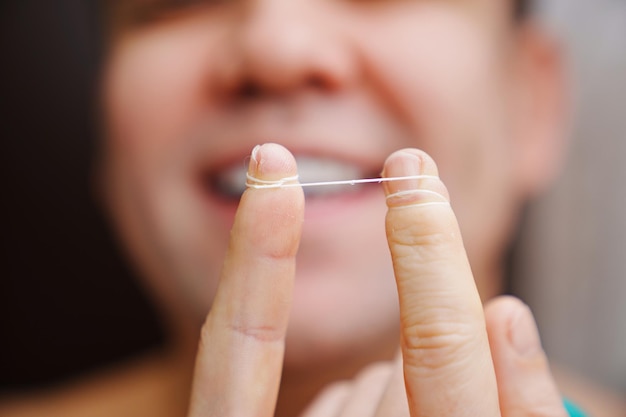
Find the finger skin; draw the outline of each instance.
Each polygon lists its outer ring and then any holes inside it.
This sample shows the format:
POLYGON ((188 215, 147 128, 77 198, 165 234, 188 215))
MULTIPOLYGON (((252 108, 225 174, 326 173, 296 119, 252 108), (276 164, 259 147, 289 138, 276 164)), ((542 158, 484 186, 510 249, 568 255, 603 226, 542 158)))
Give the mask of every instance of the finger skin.
POLYGON ((493 360, 499 387, 501 409, 504 417, 540 416, 551 417, 566 417, 567 414, 555 383, 552 377, 545 354, 541 346, 538 331, 529 308, 520 301, 512 297, 499 297, 486 304, 485 312, 493 360))
POLYGON ((335 383, 325 388, 305 411, 299 417, 339 417, 339 414, 350 396, 352 392, 352 383, 350 382, 345 381, 335 383))
MULTIPOLYGON (((223 268, 217 293, 210 312, 202 329, 189 416, 273 416, 282 368, 285 335, 291 302, 296 254, 300 238, 304 207, 304 199, 301 186, 281 189, 248 189, 242 197, 235 219, 228 252, 223 268)), ((296 164, 291 154, 279 145, 267 144, 254 149, 248 173, 261 180, 275 180, 296 175, 296 164)))
POLYGON ((393 370, 392 363, 382 362, 371 365, 360 372, 357 376, 353 384, 353 389, 351 395, 348 399, 338 415, 338 417, 373 417, 385 390, 389 383, 393 370))
MULTIPOLYGON (((368 366, 359 373, 354 380, 335 383, 323 390, 301 417, 374 417, 380 415, 387 417, 408 417, 408 414, 377 414, 382 396, 387 392, 391 381, 391 377, 395 372, 400 362, 395 363, 387 362, 380 362, 368 366)), ((399 396, 393 397, 394 401, 400 400, 406 404, 406 396, 403 385, 399 396)), ((398 407, 385 407, 386 411, 394 410, 398 407)))
MULTIPOLYGON (((387 238, 392 256, 400 303, 402 347, 406 388, 411 416, 498 416, 499 410, 496 381, 490 354, 482 307, 467 258, 456 219, 449 204, 440 204, 441 198, 431 194, 415 192, 388 199, 388 211, 386 219, 387 238)), ((407 149, 393 154, 386 160, 384 175, 390 177, 413 175, 437 175, 437 169, 431 158, 423 152, 413 149, 407 149)), ((388 197, 400 191, 427 189, 447 197, 447 192, 440 180, 426 179, 385 183, 388 197)))
POLYGON ((375 417, 410 417, 410 412, 408 406, 407 397, 403 374, 403 365, 401 356, 400 354, 393 364, 393 370, 386 387, 375 414, 375 417))

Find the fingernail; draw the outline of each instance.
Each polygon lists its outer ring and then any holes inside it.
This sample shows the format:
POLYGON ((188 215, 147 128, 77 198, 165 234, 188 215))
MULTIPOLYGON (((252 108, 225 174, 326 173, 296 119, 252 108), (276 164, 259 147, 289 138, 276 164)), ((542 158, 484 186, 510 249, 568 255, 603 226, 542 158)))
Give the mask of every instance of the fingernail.
POLYGON ((526 305, 518 310, 517 315, 510 321, 509 336, 510 342, 516 352, 522 356, 531 356, 541 351, 542 350, 540 338, 537 326, 530 310, 526 305))
POLYGON ((256 145, 253 149, 251 153, 250 160, 248 168, 248 174, 254 177, 257 177, 257 171, 259 163, 258 153, 260 148, 261 148, 261 145, 256 145))
MULTIPOLYGON (((393 177, 413 176, 422 174, 422 161, 419 156, 406 150, 402 150, 394 153, 386 160, 383 173, 383 176, 388 178, 393 177)), ((417 189, 419 185, 419 179, 409 179, 407 180, 388 182, 384 183, 385 192, 388 195, 404 191, 417 189)))
POLYGON ((384 184, 388 207, 407 207, 420 205, 449 204, 449 196, 446 188, 438 177, 437 168, 433 160, 427 154, 415 149, 405 149, 394 153, 387 159, 383 173, 385 178, 402 177, 418 177, 387 182, 384 184))
POLYGON ((267 144, 258 145, 254 147, 251 153, 250 160, 248 167, 248 173, 250 177, 266 181, 277 181, 297 175, 297 169, 295 160, 291 153, 283 146, 273 143, 265 143, 267 144))
POLYGON ((257 155, 262 145, 256 145, 253 149, 251 153, 251 158, 255 163, 259 161, 258 160, 257 155))

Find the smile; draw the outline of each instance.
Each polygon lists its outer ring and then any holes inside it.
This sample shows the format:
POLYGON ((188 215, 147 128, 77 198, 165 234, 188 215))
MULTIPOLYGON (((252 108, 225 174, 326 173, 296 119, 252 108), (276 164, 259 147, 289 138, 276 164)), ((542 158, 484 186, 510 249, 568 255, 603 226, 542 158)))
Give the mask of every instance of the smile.
MULTIPOLYGON (((351 180, 361 178, 375 177, 378 173, 373 169, 368 169, 346 161, 329 158, 308 156, 296 156, 299 176, 299 181, 303 183, 351 180)), ((234 200, 239 198, 246 188, 246 174, 247 168, 243 162, 225 167, 212 175, 207 176, 206 182, 214 193, 222 198, 234 200)), ((304 187, 306 198, 316 198, 331 197, 341 194, 358 192, 364 185, 359 184, 351 186, 339 185, 330 185, 322 187, 304 187)))

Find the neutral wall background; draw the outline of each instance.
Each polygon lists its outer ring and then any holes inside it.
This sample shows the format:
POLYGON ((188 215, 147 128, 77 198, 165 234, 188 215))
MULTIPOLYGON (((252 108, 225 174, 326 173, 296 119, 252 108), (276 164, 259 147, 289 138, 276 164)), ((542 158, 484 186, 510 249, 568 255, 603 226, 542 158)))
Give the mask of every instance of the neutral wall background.
POLYGON ((522 239, 521 279, 513 287, 531 306, 537 315, 544 343, 551 358, 603 383, 611 386, 626 397, 626 2, 622 0, 551 0, 542 2, 542 15, 565 41, 571 65, 576 106, 570 155, 566 170, 559 184, 530 210, 527 229, 522 239))

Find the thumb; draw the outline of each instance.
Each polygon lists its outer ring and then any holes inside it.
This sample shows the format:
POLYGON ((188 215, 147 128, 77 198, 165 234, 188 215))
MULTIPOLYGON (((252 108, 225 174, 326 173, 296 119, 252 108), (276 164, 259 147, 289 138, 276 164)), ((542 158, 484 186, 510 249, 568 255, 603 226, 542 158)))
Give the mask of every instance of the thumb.
POLYGON ((542 349, 537 328, 530 309, 519 300, 512 297, 505 296, 494 299, 486 305, 485 311, 488 333, 499 390, 500 403, 503 414, 507 417, 537 416, 564 417, 568 415, 550 371, 546 357, 542 349))

